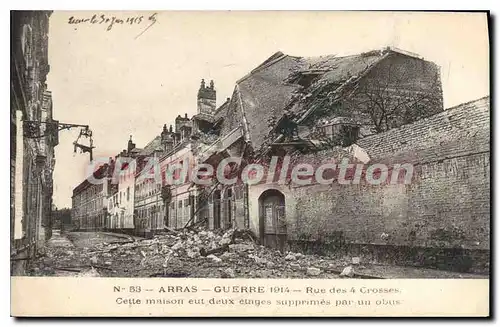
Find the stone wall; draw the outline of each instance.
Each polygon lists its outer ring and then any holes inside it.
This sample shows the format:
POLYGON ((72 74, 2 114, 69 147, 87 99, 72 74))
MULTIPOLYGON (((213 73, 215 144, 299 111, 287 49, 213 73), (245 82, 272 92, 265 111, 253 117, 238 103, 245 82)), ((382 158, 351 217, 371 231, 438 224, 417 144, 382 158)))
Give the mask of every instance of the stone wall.
MULTIPOLYGON (((371 156, 371 163, 382 162, 389 164, 410 162, 414 165, 414 176, 412 182, 407 185, 400 183, 393 185, 388 184, 377 186, 362 183, 358 185, 340 185, 335 181, 330 185, 320 185, 295 187, 291 195, 296 202, 294 215, 287 214, 288 224, 295 227, 289 230, 289 240, 326 238, 333 233, 342 234, 346 243, 410 246, 414 247, 457 248, 489 250, 490 225, 489 98, 482 99, 464 104, 415 123, 361 140, 357 143, 371 156)), ((329 152, 323 152, 313 156, 329 159, 329 152)))

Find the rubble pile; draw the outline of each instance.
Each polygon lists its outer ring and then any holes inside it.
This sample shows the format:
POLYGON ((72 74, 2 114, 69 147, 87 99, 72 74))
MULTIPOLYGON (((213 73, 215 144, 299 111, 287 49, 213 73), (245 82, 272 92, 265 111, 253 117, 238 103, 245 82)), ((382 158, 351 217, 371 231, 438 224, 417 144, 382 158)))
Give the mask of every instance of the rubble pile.
MULTIPOLYGON (((69 247, 59 247, 48 249, 45 255, 37 260, 33 275, 61 275, 61 273, 83 276, 124 277, 173 277, 236 278, 338 278, 345 264, 333 259, 291 252, 283 253, 277 250, 258 245, 254 234, 247 230, 232 229, 225 231, 210 231, 200 228, 175 231, 167 230, 149 239, 140 239, 132 237, 124 237, 117 241, 109 242, 98 242, 87 248, 69 247)), ((352 272, 344 276, 352 277, 352 272)))

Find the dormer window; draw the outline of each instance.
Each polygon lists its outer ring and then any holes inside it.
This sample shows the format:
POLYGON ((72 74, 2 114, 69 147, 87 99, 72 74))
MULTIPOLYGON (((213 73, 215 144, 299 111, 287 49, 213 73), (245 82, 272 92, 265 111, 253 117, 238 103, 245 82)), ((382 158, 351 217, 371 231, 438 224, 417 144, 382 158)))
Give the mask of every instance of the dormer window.
POLYGON ((359 136, 360 125, 356 123, 353 119, 345 117, 337 117, 329 121, 322 121, 320 124, 319 129, 323 136, 333 141, 334 145, 339 145, 345 147, 349 146, 355 143, 359 136))

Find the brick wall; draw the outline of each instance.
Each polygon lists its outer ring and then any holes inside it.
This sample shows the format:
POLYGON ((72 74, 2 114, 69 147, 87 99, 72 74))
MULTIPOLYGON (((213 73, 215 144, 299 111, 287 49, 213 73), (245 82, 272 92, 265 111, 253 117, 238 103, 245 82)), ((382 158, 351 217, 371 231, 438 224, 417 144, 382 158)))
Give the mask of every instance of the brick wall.
MULTIPOLYGON (((292 193, 296 203, 296 211, 293 217, 287 215, 290 226, 294 226, 289 235, 289 239, 297 239, 305 237, 318 238, 332 232, 343 232, 347 242, 355 243, 388 244, 421 247, 459 247, 469 249, 489 249, 490 220, 489 117, 489 98, 481 99, 455 107, 433 116, 388 132, 360 140, 357 144, 367 151, 371 158, 371 163, 384 162, 390 164, 412 162, 415 166, 414 177, 411 184, 386 185, 376 186, 364 184, 356 185, 341 185, 337 184, 296 187, 292 193)), ((317 160, 330 158, 333 151, 313 155, 317 160)))
MULTIPOLYGON (((334 107, 328 108, 323 115, 327 121, 339 116, 352 117, 362 125, 364 134, 374 134, 377 130, 382 131, 408 124, 443 111, 443 99, 439 67, 431 62, 395 53, 377 63, 361 80, 353 91, 334 107), (392 114, 381 115, 381 109, 392 114)), ((316 120, 309 120, 312 125, 316 124, 316 120)))

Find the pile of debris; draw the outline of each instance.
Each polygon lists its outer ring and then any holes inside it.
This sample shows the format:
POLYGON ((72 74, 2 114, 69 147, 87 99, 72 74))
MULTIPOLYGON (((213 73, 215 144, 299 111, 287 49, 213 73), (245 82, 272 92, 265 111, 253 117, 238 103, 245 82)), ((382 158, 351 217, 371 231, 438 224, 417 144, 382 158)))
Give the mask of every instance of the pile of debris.
POLYGON ((322 275, 325 279, 331 263, 314 255, 305 255, 298 253, 285 253, 256 244, 256 236, 249 230, 232 229, 225 231, 208 231, 200 228, 192 230, 170 231, 166 234, 156 235, 153 239, 137 242, 139 246, 147 245, 142 251, 141 267, 158 266, 158 258, 162 258, 161 270, 149 276, 186 277, 212 277, 233 278, 237 277, 246 278, 258 277, 267 278, 278 278, 316 276, 322 275))
MULTIPOLYGON (((95 245, 91 248, 60 248, 48 254, 43 263, 46 268, 51 266, 49 261, 60 266, 64 266, 75 273, 86 276, 141 277, 179 277, 230 278, 338 278, 347 263, 329 258, 290 252, 285 253, 257 244, 255 235, 249 230, 232 229, 225 231, 211 231, 200 228, 193 229, 168 230, 149 239, 126 237, 119 241, 110 243, 103 242, 95 245)), ((354 277, 353 269, 341 275, 354 277)))

